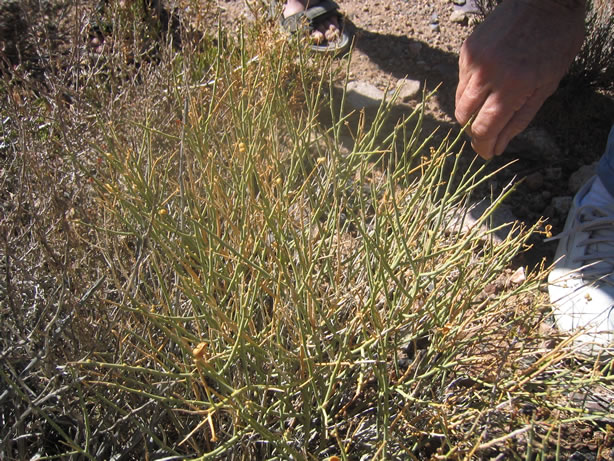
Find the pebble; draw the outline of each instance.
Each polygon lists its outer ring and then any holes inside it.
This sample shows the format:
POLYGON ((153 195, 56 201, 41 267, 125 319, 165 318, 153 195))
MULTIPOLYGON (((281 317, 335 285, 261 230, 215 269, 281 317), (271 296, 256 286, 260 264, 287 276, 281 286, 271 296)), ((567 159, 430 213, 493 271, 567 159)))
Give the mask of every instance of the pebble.
POLYGON ((423 46, 421 42, 414 41, 408 45, 408 49, 411 55, 413 56, 417 56, 419 55, 421 51, 423 46))
MULTIPOLYGON (((468 213, 463 207, 457 210, 446 225, 446 229, 450 232, 467 232, 473 228, 488 209, 489 205, 489 201, 485 199, 476 203, 470 204, 468 213), (462 220, 462 228, 460 226, 462 220)), ((492 213, 481 225, 481 230, 485 232, 489 229, 499 229, 491 235, 495 242, 500 243, 507 238, 512 230, 512 224, 518 220, 512 212, 510 207, 506 205, 499 205, 492 213)))
POLYGON ((551 205, 554 211, 558 214, 562 216, 567 215, 571 207, 573 197, 569 196, 560 196, 558 197, 553 197, 551 201, 551 205))
POLYGON ((595 175, 596 170, 598 163, 598 161, 592 164, 583 166, 571 175, 568 182, 569 191, 575 194, 582 186, 588 180, 595 175))
POLYGON ((450 15, 449 20, 453 23, 463 24, 467 24, 468 20, 467 16, 463 11, 459 10, 454 10, 450 15))
POLYGON ((525 272, 523 267, 519 267, 512 275, 510 278, 510 282, 514 283, 515 284, 519 284, 525 281, 526 279, 525 272))
POLYGON ((399 89, 399 101, 407 102, 413 98, 420 93, 421 87, 421 83, 419 80, 415 80, 404 78, 398 80, 397 85, 399 89))
POLYGON ((544 170, 545 175, 545 179, 549 181, 557 181, 561 179, 562 177, 562 168, 560 167, 549 167, 544 170))
POLYGON ((512 140, 509 145, 508 150, 509 153, 525 157, 535 158, 537 156, 554 161, 561 158, 561 151, 555 140, 546 130, 539 128, 529 128, 512 140))
POLYGON ((379 89, 371 83, 363 81, 354 81, 348 83, 347 88, 346 100, 349 106, 353 109, 359 110, 359 109, 379 106, 385 95, 384 91, 379 89))
POLYGON ((588 453, 583 451, 577 451, 573 453, 569 459, 569 461, 595 461, 596 459, 595 455, 589 452, 588 453))
POLYGON ((539 172, 534 172, 526 177, 524 182, 529 190, 534 191, 538 190, 542 188, 544 184, 544 179, 543 175, 539 172))
POLYGON ((541 194, 537 194, 539 195, 533 195, 530 200, 529 207, 530 210, 534 212, 541 212, 546 206, 546 202, 541 194))
POLYGON ((453 1, 455 10, 456 8, 462 11, 467 14, 476 15, 480 13, 478 6, 475 0, 456 0, 458 1, 453 1))

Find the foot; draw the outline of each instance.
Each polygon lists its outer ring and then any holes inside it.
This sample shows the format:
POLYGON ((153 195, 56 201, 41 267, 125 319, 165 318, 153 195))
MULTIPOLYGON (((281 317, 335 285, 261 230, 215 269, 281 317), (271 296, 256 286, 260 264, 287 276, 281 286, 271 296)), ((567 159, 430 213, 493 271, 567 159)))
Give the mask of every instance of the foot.
POLYGON ((548 279, 550 299, 553 304, 555 321, 559 329, 570 332, 579 329, 585 329, 577 338, 577 343, 583 345, 581 350, 591 353, 599 351, 592 346, 614 347, 614 200, 598 178, 594 177, 585 184, 575 197, 563 232, 554 239, 560 239, 555 258, 555 266, 548 279))
MULTIPOLYGON (((315 44, 319 45, 327 42, 333 42, 340 38, 340 28, 338 18, 334 15, 322 20, 318 25, 316 29, 312 31, 312 38, 315 44)), ((300 12, 304 11, 311 6, 317 5, 320 0, 288 0, 285 5, 283 15, 286 18, 300 12)))

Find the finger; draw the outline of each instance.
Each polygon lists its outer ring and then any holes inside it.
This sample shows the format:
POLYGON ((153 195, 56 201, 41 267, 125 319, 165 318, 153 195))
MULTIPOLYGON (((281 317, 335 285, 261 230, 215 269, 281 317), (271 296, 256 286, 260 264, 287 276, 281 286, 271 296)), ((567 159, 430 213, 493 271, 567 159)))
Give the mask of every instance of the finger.
POLYGON ((487 138, 483 139, 471 138, 471 145, 474 151, 481 157, 486 160, 491 159, 494 155, 494 147, 496 143, 497 139, 496 137, 492 138, 487 138))
POLYGON ((509 121, 500 133, 493 149, 494 155, 501 155, 511 140, 517 135, 526 129, 529 124, 533 119, 545 101, 554 91, 551 87, 542 87, 537 89, 535 93, 528 99, 524 106, 517 111, 509 121))
MULTIPOLYGON (((455 108, 458 108, 467 85, 469 79, 465 76, 459 73, 459 82, 456 90, 455 101, 455 108)), ((468 122, 463 119, 463 122, 459 117, 460 115, 464 115, 464 111, 461 113, 455 109, 455 117, 460 125, 464 125, 468 122)))
POLYGON ((455 106, 457 106, 463 94, 470 79, 471 75, 468 70, 467 61, 467 53, 466 49, 468 44, 465 42, 461 48, 458 65, 459 71, 459 81, 456 89, 455 98, 455 106))
POLYGON ((462 111, 458 109, 462 103, 462 96, 464 93, 467 83, 467 79, 461 79, 458 84, 455 99, 455 117, 459 124, 464 126, 468 121, 470 119, 466 119, 466 110, 464 106, 462 111))
POLYGON ((461 125, 465 125, 470 119, 479 109, 486 99, 490 91, 490 87, 489 83, 493 80, 485 77, 486 69, 483 67, 475 67, 475 59, 480 50, 474 46, 472 34, 462 45, 459 56, 459 81, 456 89, 455 98, 455 116, 457 120, 461 125))
POLYGON ((517 109, 518 102, 514 102, 504 99, 501 92, 497 92, 489 95, 479 111, 470 128, 470 133, 474 150, 483 158, 488 159, 494 155, 494 149, 498 138, 501 132, 513 117, 517 109))
POLYGON ((455 113, 455 117, 461 125, 465 125, 475 113, 479 111, 487 99, 491 89, 489 84, 481 80, 479 74, 473 74, 465 85, 459 84, 457 92, 455 113))
POLYGON ((496 150, 497 142, 505 128, 517 113, 536 97, 540 103, 530 117, 533 117, 545 98, 543 91, 538 88, 533 89, 530 85, 523 84, 523 79, 514 80, 507 78, 507 85, 499 85, 502 90, 491 93, 481 107, 470 128, 470 134, 475 148, 479 155, 485 158, 490 158, 494 155, 499 155, 502 151, 496 150))

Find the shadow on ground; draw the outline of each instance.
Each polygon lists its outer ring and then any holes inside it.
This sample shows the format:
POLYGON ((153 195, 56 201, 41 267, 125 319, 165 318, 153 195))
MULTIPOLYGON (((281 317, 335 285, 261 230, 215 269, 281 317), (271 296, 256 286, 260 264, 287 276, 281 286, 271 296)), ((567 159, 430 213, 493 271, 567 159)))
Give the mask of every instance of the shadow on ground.
POLYGON ((356 48, 364 53, 382 70, 397 79, 407 78, 422 82, 428 93, 439 87, 436 98, 439 107, 452 121, 454 117, 454 95, 458 80, 457 56, 453 53, 445 52, 426 43, 404 36, 376 33, 358 28, 356 32, 356 48))

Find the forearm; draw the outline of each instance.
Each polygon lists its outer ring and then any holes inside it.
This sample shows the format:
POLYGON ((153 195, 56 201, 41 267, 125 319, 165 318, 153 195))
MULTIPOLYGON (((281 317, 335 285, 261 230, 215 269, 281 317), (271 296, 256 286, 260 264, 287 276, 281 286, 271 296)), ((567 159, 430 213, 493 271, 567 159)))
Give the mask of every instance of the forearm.
POLYGON ((535 7, 546 9, 557 8, 564 8, 571 11, 584 15, 586 10, 587 0, 520 0, 525 1, 535 7))
POLYGON ((553 2, 562 6, 572 9, 585 9, 586 5, 586 0, 550 0, 553 2))

